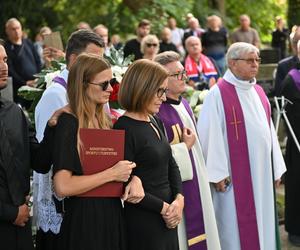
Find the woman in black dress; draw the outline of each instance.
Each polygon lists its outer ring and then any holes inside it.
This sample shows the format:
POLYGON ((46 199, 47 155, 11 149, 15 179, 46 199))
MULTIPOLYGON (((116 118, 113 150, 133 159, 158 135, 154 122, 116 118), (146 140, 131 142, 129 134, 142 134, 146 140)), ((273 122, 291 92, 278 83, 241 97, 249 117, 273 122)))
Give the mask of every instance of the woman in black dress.
POLYGON ((121 105, 126 111, 124 115, 115 123, 114 128, 125 130, 125 159, 135 162, 137 166, 132 173, 141 179, 145 193, 144 199, 139 204, 124 203, 124 207, 129 250, 179 250, 177 232, 177 226, 182 217, 183 201, 181 179, 178 167, 176 163, 173 159, 170 146, 161 129, 161 125, 160 121, 153 118, 152 115, 158 113, 161 103, 166 100, 167 82, 168 74, 166 70, 158 64, 149 60, 143 59, 135 62, 128 68, 122 80, 119 93, 119 101, 121 105))
POLYGON ((122 203, 119 198, 77 197, 79 195, 99 186, 111 181, 123 182, 127 181, 135 164, 128 161, 121 161, 110 168, 101 172, 90 175, 83 175, 79 153, 80 144, 79 129, 83 128, 110 129, 111 123, 103 107, 108 101, 112 88, 111 84, 112 72, 110 66, 105 60, 93 55, 84 54, 79 56, 76 61, 72 66, 69 73, 67 91, 72 114, 64 113, 59 117, 55 132, 53 159, 54 188, 55 192, 58 197, 65 197, 64 202, 65 211, 60 233, 60 249, 65 250, 125 250, 122 203))

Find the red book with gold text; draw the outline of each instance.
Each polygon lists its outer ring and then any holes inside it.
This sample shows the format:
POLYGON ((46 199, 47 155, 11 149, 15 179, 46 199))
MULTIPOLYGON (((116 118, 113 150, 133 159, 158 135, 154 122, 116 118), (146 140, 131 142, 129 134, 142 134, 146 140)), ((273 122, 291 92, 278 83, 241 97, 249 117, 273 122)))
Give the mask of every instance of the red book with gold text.
MULTIPOLYGON (((119 161, 124 159, 125 130, 117 130, 89 129, 85 129, 81 128, 80 131, 80 137, 82 145, 81 148, 80 157, 84 175, 88 175, 103 171, 113 166, 119 161)), ((110 182, 89 191, 78 196, 81 197, 121 197, 123 193, 123 182, 110 182)))

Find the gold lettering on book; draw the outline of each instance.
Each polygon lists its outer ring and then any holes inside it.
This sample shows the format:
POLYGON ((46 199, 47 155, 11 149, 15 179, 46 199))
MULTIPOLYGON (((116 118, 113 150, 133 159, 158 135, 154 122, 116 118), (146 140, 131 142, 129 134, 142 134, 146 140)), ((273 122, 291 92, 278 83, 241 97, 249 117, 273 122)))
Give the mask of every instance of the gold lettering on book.
POLYGON ((114 148, 106 147, 89 147, 89 149, 87 150, 85 150, 85 155, 95 155, 112 156, 116 156, 118 155, 118 151, 117 153, 114 148))

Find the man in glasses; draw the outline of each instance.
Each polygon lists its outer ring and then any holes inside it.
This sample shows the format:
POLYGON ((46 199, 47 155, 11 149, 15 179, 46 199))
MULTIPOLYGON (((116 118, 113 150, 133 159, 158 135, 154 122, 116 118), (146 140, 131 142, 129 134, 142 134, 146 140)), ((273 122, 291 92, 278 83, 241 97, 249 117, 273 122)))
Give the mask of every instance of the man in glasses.
POLYGON ((212 194, 222 250, 250 249, 275 250, 279 243, 276 238, 277 218, 275 211, 275 183, 278 187, 282 175, 286 169, 271 117, 271 111, 269 102, 261 87, 255 83, 260 61, 259 50, 253 44, 239 42, 231 45, 226 55, 227 63, 229 68, 221 81, 211 89, 205 99, 198 122, 197 128, 208 172, 208 177, 212 185, 212 194))
POLYGON ((171 145, 174 157, 180 169, 181 175, 183 182, 183 188, 185 200, 184 216, 184 220, 179 226, 179 241, 181 250, 188 249, 197 249, 201 250, 212 249, 216 250, 221 249, 217 229, 208 179, 201 147, 200 142, 197 135, 194 116, 188 102, 181 96, 185 89, 188 78, 183 66, 180 62, 180 55, 171 51, 160 53, 154 60, 164 66, 169 72, 167 99, 161 106, 158 116, 163 122, 168 139, 171 145))

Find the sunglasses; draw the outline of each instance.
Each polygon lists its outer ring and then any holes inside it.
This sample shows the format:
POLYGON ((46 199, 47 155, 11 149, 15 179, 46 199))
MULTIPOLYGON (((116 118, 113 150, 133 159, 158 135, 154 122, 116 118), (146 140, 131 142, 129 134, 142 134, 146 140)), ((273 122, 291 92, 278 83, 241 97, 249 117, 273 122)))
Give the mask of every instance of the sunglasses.
POLYGON ((159 45, 156 43, 146 43, 146 45, 148 48, 152 47, 156 47, 159 45))
POLYGON ((157 91, 157 97, 160 98, 165 94, 166 96, 169 90, 168 88, 159 88, 157 91))
POLYGON ((88 82, 90 83, 88 84, 97 85, 101 88, 102 88, 103 91, 106 91, 109 85, 113 86, 118 83, 116 79, 117 78, 113 78, 111 79, 103 82, 97 83, 88 82))

